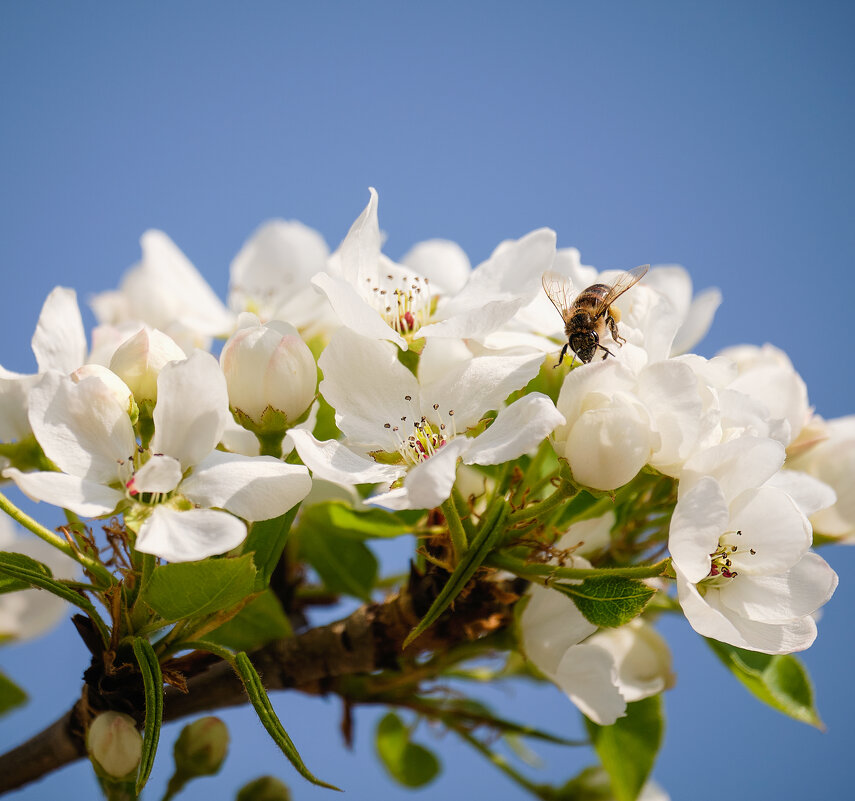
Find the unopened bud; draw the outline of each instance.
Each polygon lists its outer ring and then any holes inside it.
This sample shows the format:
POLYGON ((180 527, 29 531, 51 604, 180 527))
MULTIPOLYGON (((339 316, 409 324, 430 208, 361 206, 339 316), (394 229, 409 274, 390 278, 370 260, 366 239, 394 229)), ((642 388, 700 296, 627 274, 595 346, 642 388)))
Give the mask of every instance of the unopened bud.
POLYGON ((291 801, 291 795, 288 787, 275 777, 269 776, 263 776, 245 785, 237 794, 236 801, 291 801))
POLYGON ((317 380, 317 367, 311 352, 292 325, 279 321, 272 321, 262 325, 254 315, 243 314, 238 322, 242 325, 226 343, 221 353, 220 362, 227 383, 230 405, 238 414, 239 418, 246 418, 263 433, 270 433, 290 427, 304 415, 315 397, 317 380))
POLYGON ((184 727, 174 745, 174 755, 177 771, 187 777, 213 775, 219 770, 226 755, 229 742, 228 729, 222 720, 213 716, 206 716, 184 727))
POLYGON ((147 400, 153 402, 157 399, 157 378, 162 368, 171 361, 184 360, 187 354, 168 336, 159 330, 143 328, 120 345, 113 355, 109 367, 128 385, 138 403, 147 400))
POLYGON ((104 773, 111 777, 118 778, 126 777, 137 769, 141 758, 142 738, 133 719, 128 715, 108 710, 98 715, 91 724, 87 736, 87 748, 91 758, 104 773))

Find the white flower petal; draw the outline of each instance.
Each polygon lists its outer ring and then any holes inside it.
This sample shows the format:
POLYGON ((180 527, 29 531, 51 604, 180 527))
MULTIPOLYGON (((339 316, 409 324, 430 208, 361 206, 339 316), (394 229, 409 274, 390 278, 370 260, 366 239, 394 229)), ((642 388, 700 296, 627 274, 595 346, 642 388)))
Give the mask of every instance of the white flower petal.
POLYGON ((586 643, 603 648, 611 654, 617 669, 616 683, 623 698, 629 703, 657 694, 667 688, 672 680, 670 652, 666 642, 653 627, 638 617, 618 628, 603 629, 593 635, 586 643))
POLYGON ((439 415, 445 415, 448 410, 454 410, 454 424, 458 432, 475 426, 486 411, 500 408, 505 399, 513 392, 525 386, 538 372, 543 361, 541 354, 520 354, 522 355, 477 356, 451 369, 435 383, 421 386, 421 413, 429 419, 434 419, 433 405, 439 405, 439 415))
POLYGON ((44 501, 69 510, 83 517, 98 517, 112 513, 125 496, 122 492, 99 483, 63 473, 55 472, 33 472, 23 473, 14 468, 7 468, 2 475, 13 480, 21 491, 34 501, 44 501))
POLYGON ((134 474, 126 487, 131 494, 144 493, 169 493, 177 487, 182 477, 182 471, 180 463, 172 457, 155 454, 138 470, 134 474))
POLYGON ((429 280, 433 288, 443 295, 453 295, 459 292, 470 277, 471 269, 470 261, 461 247, 455 242, 439 239, 434 239, 418 243, 401 258, 400 262, 429 280))
POLYGON ((556 590, 532 584, 528 592, 529 596, 520 619, 523 649, 526 656, 539 670, 550 678, 555 675, 566 651, 594 633, 598 628, 586 620, 571 599, 556 590))
POLYGON ((690 351, 696 344, 702 340, 709 330, 716 312, 722 301, 721 292, 715 288, 710 288, 698 294, 694 299, 675 337, 672 347, 673 354, 681 354, 690 351))
POLYGON ((40 373, 50 370, 56 370, 62 373, 69 373, 81 366, 86 360, 86 339, 82 319, 74 290, 57 286, 48 296, 44 303, 32 341, 32 348, 38 364, 40 373))
POLYGON ((320 442, 308 431, 291 429, 288 434, 303 462, 312 472, 314 476, 343 485, 386 482, 390 483, 404 474, 404 468, 400 466, 384 465, 359 455, 338 441, 332 440, 320 442))
POLYGON ((551 267, 555 254, 555 232, 544 228, 532 232, 518 240, 501 243, 488 260, 477 267, 464 287, 443 309, 445 321, 420 328, 419 336, 438 336, 481 340, 509 320, 525 305, 532 300, 539 290, 541 274, 551 267))
POLYGON ((689 456, 699 437, 703 406, 697 387, 697 377, 688 365, 671 361, 660 361, 650 365, 639 374, 638 394, 649 410, 661 440, 660 446, 651 456, 651 465, 670 475, 675 475, 689 456))
POLYGON ((244 523, 228 513, 209 509, 196 509, 185 511, 178 511, 163 505, 155 507, 140 528, 135 545, 137 551, 154 555, 171 562, 185 562, 199 560, 226 552, 236 547, 246 538, 247 529, 244 523))
POLYGON ((559 665, 554 679, 556 683, 586 716, 599 725, 611 725, 626 713, 626 702, 618 689, 616 668, 612 654, 597 645, 582 643, 571 648, 566 652, 559 665))
POLYGON ((761 486, 782 467, 785 457, 785 451, 782 445, 771 439, 745 436, 699 452, 688 460, 680 477, 680 492, 687 490, 700 476, 707 475, 715 477, 724 493, 728 503, 746 488, 761 486))
POLYGON ((830 599, 838 583, 838 575, 818 554, 807 552, 798 563, 785 573, 773 576, 766 575, 754 576, 742 574, 719 591, 722 604, 739 616, 768 623, 783 622, 812 614, 830 599))
POLYGON ((585 411, 572 426, 565 444, 565 454, 575 479, 583 485, 602 490, 612 490, 629 482, 648 461, 653 451, 658 447, 659 439, 651 430, 651 423, 644 406, 631 395, 620 393, 608 399, 603 397, 604 405, 600 408, 593 408, 585 411))
POLYGON ((184 470, 195 464, 210 453, 220 441, 229 414, 226 382, 215 357, 198 349, 185 361, 167 363, 160 371, 157 381, 157 402, 153 415, 155 431, 151 444, 151 452, 167 454, 179 460, 184 470))
POLYGON ((711 477, 703 477, 688 491, 680 495, 671 520, 668 546, 675 566, 692 582, 699 582, 709 574, 711 567, 710 555, 717 550, 720 536, 728 529, 729 515, 724 495, 717 481, 711 477))
POLYGON ((35 435, 48 457, 64 472, 96 482, 107 484, 117 479, 119 463, 132 458, 137 446, 127 407, 120 404, 112 388, 95 375, 76 382, 67 375, 49 371, 30 392, 29 418, 35 435))
POLYGON ((779 471, 765 485, 780 489, 790 496, 802 513, 809 517, 822 510, 831 507, 837 500, 837 494, 829 485, 805 473, 788 469, 779 471))
POLYGON ((39 380, 39 374, 28 375, 18 374, 0 367, 0 442, 13 442, 29 436, 31 429, 27 413, 28 397, 31 389, 39 380))
POLYGON ((335 408, 337 424, 349 439, 392 452, 396 451, 399 441, 392 429, 405 414, 410 421, 419 411, 419 387, 416 378, 397 359, 396 350, 385 343, 356 335, 350 331, 342 329, 335 333, 319 360, 319 365, 325 376, 319 387, 321 394, 335 408), (411 401, 404 399, 409 394, 411 401))
POLYGON ((322 236, 316 231, 297 221, 272 220, 259 227, 245 243, 230 265, 229 307, 236 312, 256 309, 263 320, 271 319, 277 308, 296 294, 306 289, 312 276, 324 270, 329 250, 322 236))
POLYGON ((739 561, 734 556, 734 565, 740 573, 769 575, 783 572, 794 566, 807 551, 811 544, 812 536, 810 525, 791 498, 781 490, 771 487, 762 487, 748 490, 739 495, 730 506, 729 529, 741 531, 742 546, 739 561), (757 552, 753 554, 743 552, 751 547, 757 552))
POLYGON ((500 411, 497 417, 487 430, 475 438, 464 459, 464 463, 486 465, 499 464, 517 458, 535 447, 557 426, 564 423, 564 417, 559 413, 550 399, 546 396, 539 393, 530 393, 500 411))
POLYGON ((307 495, 311 488, 311 481, 306 467, 287 464, 275 458, 266 456, 250 457, 218 451, 214 451, 197 465, 192 473, 181 485, 181 492, 189 499, 202 506, 223 508, 248 521, 266 520, 284 514, 307 495))
POLYGON ((343 325, 352 331, 364 337, 391 341, 403 350, 408 348, 406 340, 390 327, 376 310, 365 301, 348 281, 325 273, 318 273, 311 282, 327 296, 330 304, 343 325))

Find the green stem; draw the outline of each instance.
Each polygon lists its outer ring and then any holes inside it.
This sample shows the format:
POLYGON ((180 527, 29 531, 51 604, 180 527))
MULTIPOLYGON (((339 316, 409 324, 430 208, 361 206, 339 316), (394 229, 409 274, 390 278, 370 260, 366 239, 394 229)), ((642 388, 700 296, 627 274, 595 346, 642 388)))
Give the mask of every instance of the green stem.
POLYGON ((442 503, 441 508, 448 524, 448 528, 452 543, 454 555, 454 563, 457 564, 465 553, 468 546, 466 534, 459 514, 453 499, 450 498, 442 503))
POLYGON ((0 492, 0 510, 5 512, 20 524, 45 541, 82 565, 93 577, 98 579, 103 587, 107 587, 115 583, 115 579, 108 569, 98 561, 82 554, 63 538, 43 526, 12 503, 4 494, 0 492))
POLYGON ((503 569, 525 578, 534 577, 578 579, 583 580, 590 577, 609 576, 616 576, 640 579, 658 577, 665 571, 670 564, 670 557, 651 565, 644 565, 629 567, 601 568, 576 568, 537 563, 529 563, 506 554, 494 553, 487 558, 486 563, 498 568, 503 569))
POLYGON ((454 485, 452 489, 452 498, 454 502, 461 520, 468 541, 471 540, 475 533, 475 528, 471 519, 471 510, 468 503, 463 497, 459 489, 454 485))
POLYGON ((493 752, 470 733, 462 728, 454 728, 455 733, 481 754, 511 779, 533 795, 539 798, 544 798, 541 787, 528 779, 511 766, 509 762, 502 756, 493 752))
POLYGON ((574 485, 567 481, 563 481, 554 493, 544 500, 528 506, 511 514, 508 519, 508 523, 512 524, 537 517, 541 519, 543 515, 554 510, 563 504, 578 491, 574 485))

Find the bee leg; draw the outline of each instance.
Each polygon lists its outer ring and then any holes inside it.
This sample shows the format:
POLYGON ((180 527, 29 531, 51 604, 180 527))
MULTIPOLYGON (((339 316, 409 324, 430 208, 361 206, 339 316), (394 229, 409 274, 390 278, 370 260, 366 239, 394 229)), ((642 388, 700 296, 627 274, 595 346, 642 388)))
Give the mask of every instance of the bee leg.
POLYGON ((562 347, 559 358, 557 364, 553 366, 553 369, 559 366, 562 362, 564 358, 569 347, 569 342, 562 347))
POLYGON ((600 344, 597 346, 607 354, 603 356, 603 360, 604 359, 608 356, 610 356, 614 357, 614 354, 609 350, 607 348, 600 344))
POLYGON ((618 346, 622 347, 622 344, 626 342, 626 339, 620 336, 618 332, 617 323, 613 316, 609 315, 606 319, 606 322, 609 328, 611 334, 618 346))

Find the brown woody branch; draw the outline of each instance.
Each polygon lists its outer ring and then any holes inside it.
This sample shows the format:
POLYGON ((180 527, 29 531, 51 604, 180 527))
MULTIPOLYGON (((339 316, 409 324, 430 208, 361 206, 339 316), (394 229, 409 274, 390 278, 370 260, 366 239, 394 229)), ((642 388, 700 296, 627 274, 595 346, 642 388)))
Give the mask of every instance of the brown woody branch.
MULTIPOLYGON (((365 605, 343 620, 309 630, 292 638, 275 641, 250 655, 268 690, 290 689, 312 694, 336 693, 336 679, 381 670, 415 670, 414 656, 427 651, 443 651, 507 626, 519 588, 510 582, 474 581, 458 599, 454 608, 403 652, 401 644, 429 606, 442 584, 441 577, 429 574, 425 576, 412 575, 408 589, 379 603, 365 605)), ((0 757, 0 794, 20 787, 85 756, 85 732, 93 714, 106 709, 116 709, 132 715, 141 725, 145 713, 140 678, 132 665, 105 665, 96 658, 87 673, 82 698, 58 720, 23 744, 0 757)), ((243 704, 248 701, 242 685, 227 663, 200 652, 164 663, 164 673, 176 685, 186 684, 186 692, 170 686, 165 695, 164 721, 175 720, 196 713, 243 704)))

